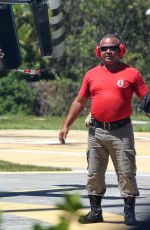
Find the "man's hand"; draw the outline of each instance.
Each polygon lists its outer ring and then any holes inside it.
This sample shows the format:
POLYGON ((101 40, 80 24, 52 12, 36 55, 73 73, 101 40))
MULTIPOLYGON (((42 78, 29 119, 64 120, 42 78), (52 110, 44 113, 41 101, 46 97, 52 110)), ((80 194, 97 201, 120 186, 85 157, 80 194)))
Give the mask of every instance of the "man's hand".
POLYGON ((89 113, 85 120, 85 124, 87 128, 88 127, 90 126, 90 122, 92 117, 91 113, 89 113))
POLYGON ((60 130, 59 135, 59 140, 61 144, 65 144, 65 140, 67 136, 69 129, 67 128, 62 128, 64 129, 60 130))
POLYGON ((1 60, 4 56, 4 52, 3 54, 2 49, 0 49, 0 58, 1 60))
POLYGON ((88 99, 88 98, 80 96, 79 94, 74 100, 71 105, 67 116, 65 119, 63 126, 63 127, 60 131, 59 136, 59 140, 61 144, 65 144, 65 140, 67 136, 69 129, 69 128, 75 120, 79 115, 83 109, 88 99))
POLYGON ((140 109, 144 111, 146 116, 149 117, 150 117, 150 90, 145 96, 141 98, 142 100, 140 107, 140 109))

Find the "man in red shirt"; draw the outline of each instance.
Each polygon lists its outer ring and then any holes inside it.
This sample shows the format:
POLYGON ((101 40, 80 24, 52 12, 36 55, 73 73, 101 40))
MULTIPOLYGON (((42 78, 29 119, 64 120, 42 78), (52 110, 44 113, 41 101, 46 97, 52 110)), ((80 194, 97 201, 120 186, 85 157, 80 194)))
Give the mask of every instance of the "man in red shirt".
POLYGON ((101 206, 101 201, 106 191, 105 180, 105 173, 107 168, 109 155, 111 157, 117 175, 120 192, 124 200, 124 217, 126 225, 136 225, 135 210, 135 199, 139 194, 136 181, 136 170, 134 140, 133 130, 130 118, 132 112, 131 105, 133 92, 140 98, 143 99, 148 92, 148 89, 143 80, 142 76, 138 70, 123 63, 119 60, 125 55, 125 47, 120 38, 112 34, 108 34, 102 38, 99 45, 96 49, 97 56, 101 58, 103 63, 90 70, 85 74, 81 87, 77 96, 73 102, 59 134, 59 139, 61 144, 65 144, 65 140, 70 127, 75 120, 80 114, 89 98, 91 99, 91 119, 89 123, 88 150, 87 154, 88 164, 88 174, 87 189, 91 207, 91 211, 86 215, 80 218, 80 223, 90 223, 103 222, 103 218, 101 206))

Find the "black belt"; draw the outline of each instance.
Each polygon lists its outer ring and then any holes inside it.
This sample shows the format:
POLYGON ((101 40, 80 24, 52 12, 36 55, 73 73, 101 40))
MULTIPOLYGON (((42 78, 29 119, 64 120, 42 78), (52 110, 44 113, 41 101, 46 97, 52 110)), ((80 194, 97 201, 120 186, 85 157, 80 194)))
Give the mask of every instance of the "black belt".
POLYGON ((95 119, 93 121, 91 125, 90 123, 90 126, 94 126, 96 128, 101 128, 105 130, 112 130, 117 129, 124 126, 126 124, 131 123, 131 121, 130 117, 127 117, 127 118, 113 122, 100 122, 95 119))

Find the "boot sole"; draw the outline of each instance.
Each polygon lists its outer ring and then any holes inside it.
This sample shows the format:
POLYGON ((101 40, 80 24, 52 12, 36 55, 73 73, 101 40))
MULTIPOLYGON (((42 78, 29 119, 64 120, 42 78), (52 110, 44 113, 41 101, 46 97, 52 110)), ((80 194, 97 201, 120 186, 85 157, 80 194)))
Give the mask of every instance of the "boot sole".
POLYGON ((102 219, 103 220, 99 219, 101 220, 91 222, 89 221, 90 222, 85 222, 81 220, 79 220, 79 223, 84 224, 88 224, 99 223, 103 223, 105 221, 102 219))
POLYGON ((125 225, 130 226, 137 226, 137 223, 126 223, 125 221, 125 225))

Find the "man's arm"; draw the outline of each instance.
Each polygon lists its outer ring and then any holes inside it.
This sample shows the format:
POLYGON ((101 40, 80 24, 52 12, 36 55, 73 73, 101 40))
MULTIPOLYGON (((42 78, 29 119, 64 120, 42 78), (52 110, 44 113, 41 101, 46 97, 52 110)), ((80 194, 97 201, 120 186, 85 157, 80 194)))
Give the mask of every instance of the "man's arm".
POLYGON ((140 98, 141 100, 141 102, 140 109, 144 111, 146 116, 150 118, 150 92, 148 92, 145 96, 140 98))
POLYGON ((86 103, 88 99, 87 97, 83 97, 79 95, 75 98, 75 99, 71 105, 67 116, 65 120, 62 128, 59 133, 59 139, 61 144, 65 144, 65 140, 67 136, 69 129, 69 128, 79 115, 85 106, 86 103))

